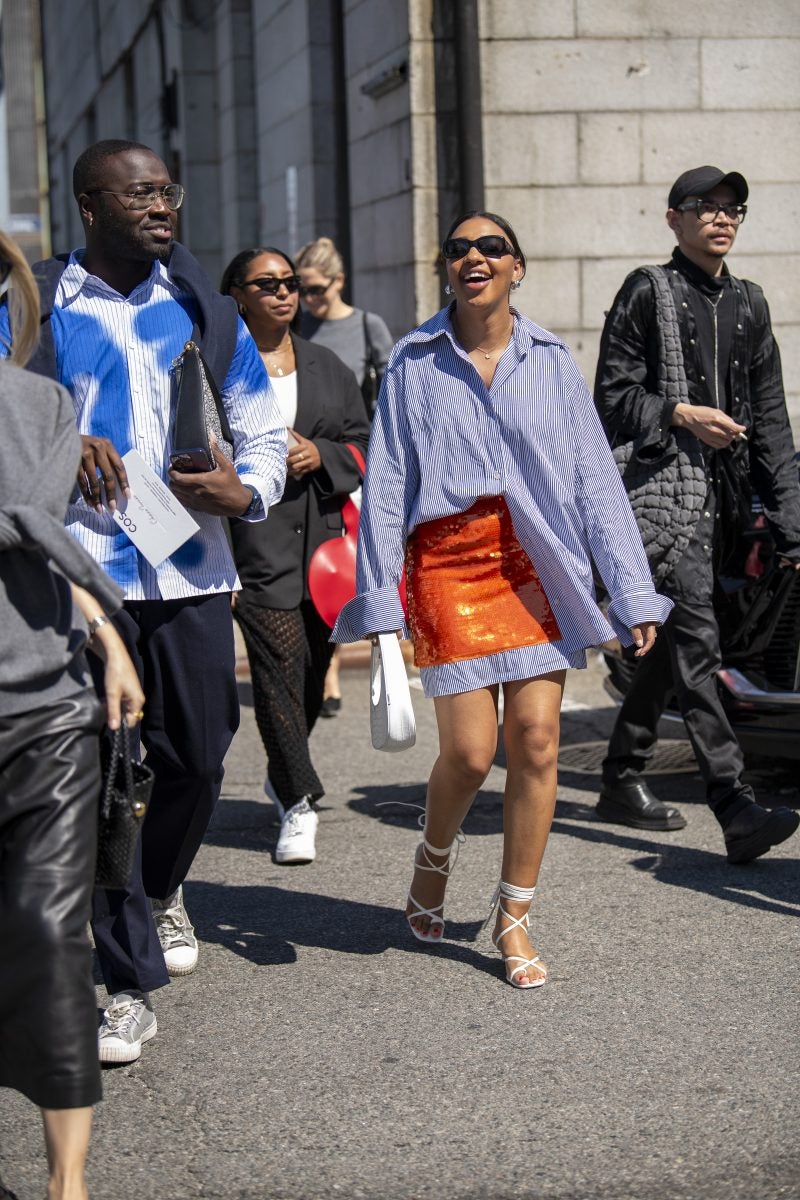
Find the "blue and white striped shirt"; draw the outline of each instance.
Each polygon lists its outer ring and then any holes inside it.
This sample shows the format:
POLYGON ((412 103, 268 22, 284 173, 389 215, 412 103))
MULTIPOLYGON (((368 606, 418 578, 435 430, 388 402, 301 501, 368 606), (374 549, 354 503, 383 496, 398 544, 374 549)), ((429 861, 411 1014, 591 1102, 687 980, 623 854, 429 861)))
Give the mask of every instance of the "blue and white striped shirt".
POLYGON ((332 634, 332 641, 351 642, 373 633, 407 628, 399 597, 407 536, 421 523, 468 510, 480 496, 504 495, 518 540, 535 567, 562 634, 561 647, 570 653, 615 637, 630 645, 630 628, 642 621, 664 622, 673 604, 656 594, 632 510, 590 394, 571 355, 561 341, 514 310, 514 331, 488 389, 454 335, 448 308, 397 342, 388 364, 371 433, 359 531, 356 597, 343 608, 332 634), (610 597, 607 620, 595 601, 591 560, 596 564, 610 597))
MULTIPOLYGON (((197 302, 171 282, 163 265, 156 261, 147 279, 125 297, 81 266, 82 251, 75 251, 60 278, 51 319, 60 382, 71 392, 78 432, 108 437, 121 456, 134 447, 162 480, 168 479, 175 386, 171 364, 191 335, 197 302)), ((108 512, 96 513, 79 497, 67 510, 66 527, 123 590, 126 600, 173 599, 237 589, 239 582, 220 518, 192 510, 199 532, 155 569, 142 557, 108 512)), ((240 319, 236 348, 221 394, 233 436, 235 466, 242 483, 251 485, 261 495, 265 511, 281 497, 285 479, 286 435, 260 354, 240 319)), ((5 307, 0 314, 0 352, 7 353, 8 317, 5 307)))

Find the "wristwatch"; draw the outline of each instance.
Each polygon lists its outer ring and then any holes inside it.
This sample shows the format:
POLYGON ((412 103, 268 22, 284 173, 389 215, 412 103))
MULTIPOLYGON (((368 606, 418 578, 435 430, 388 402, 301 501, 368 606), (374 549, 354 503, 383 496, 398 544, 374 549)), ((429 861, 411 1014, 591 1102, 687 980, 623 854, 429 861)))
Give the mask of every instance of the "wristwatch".
POLYGON ((244 483, 244 486, 251 492, 252 498, 249 505, 240 515, 240 519, 242 519, 253 516, 262 511, 263 511, 263 502, 260 495, 253 486, 244 483))

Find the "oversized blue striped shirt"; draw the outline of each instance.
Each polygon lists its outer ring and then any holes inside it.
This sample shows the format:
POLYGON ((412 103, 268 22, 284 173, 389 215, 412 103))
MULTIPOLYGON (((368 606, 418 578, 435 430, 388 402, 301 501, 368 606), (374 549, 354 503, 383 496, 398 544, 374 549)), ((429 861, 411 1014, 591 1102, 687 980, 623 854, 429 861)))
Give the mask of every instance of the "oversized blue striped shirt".
POLYGON ((633 512, 590 394, 571 355, 560 340, 514 310, 514 331, 488 389, 455 336, 447 308, 396 343, 385 374, 370 439, 358 541, 357 596, 342 609, 331 640, 345 642, 400 628, 409 636, 398 593, 408 536, 421 523, 468 510, 480 496, 504 495, 518 540, 535 567, 561 631, 563 649, 568 653, 618 637, 625 644, 631 644, 630 628, 642 621, 664 622, 673 604, 656 594, 633 512), (610 596, 607 619, 596 604, 592 559, 610 596))
MULTIPOLYGON (((51 320, 60 382, 71 392, 78 432, 108 437, 122 456, 134 447, 161 479, 167 482, 176 384, 171 364, 191 335, 197 304, 171 281, 163 264, 155 262, 148 277, 126 297, 81 267, 81 251, 75 251, 59 280, 51 320)), ((65 518, 68 529, 123 590, 126 599, 172 599, 233 590, 240 584, 219 517, 192 510, 200 531, 155 569, 142 557, 108 512, 96 513, 80 497, 70 504, 65 518)), ((286 434, 263 363, 249 332, 240 319, 235 352, 220 394, 234 438, 234 463, 241 482, 252 486, 261 495, 265 511, 282 496, 285 477, 286 434)), ((8 317, 5 307, 0 314, 0 352, 7 353, 8 317)))

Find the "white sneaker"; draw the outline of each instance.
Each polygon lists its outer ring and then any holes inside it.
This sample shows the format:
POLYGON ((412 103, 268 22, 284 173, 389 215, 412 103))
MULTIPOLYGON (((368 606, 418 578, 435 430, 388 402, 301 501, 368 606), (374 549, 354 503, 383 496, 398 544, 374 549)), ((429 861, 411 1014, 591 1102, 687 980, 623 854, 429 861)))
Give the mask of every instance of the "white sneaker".
POLYGON ((318 816, 305 797, 287 811, 282 821, 280 834, 275 853, 276 862, 283 864, 312 862, 316 858, 315 839, 318 822, 318 816))
POLYGON ((275 808, 277 813, 278 821, 282 822, 285 815, 285 809, 278 797, 268 777, 266 777, 264 783, 263 790, 265 795, 271 802, 275 808))
POLYGON ((163 899, 150 899, 155 924, 168 972, 172 976, 184 976, 194 972, 198 959, 198 943, 183 902, 181 885, 173 894, 163 899))
POLYGON ((156 1036, 157 1022, 148 997, 144 992, 132 991, 114 995, 104 1013, 98 1036, 99 1056, 100 1062, 111 1063, 132 1062, 140 1058, 142 1043, 156 1036))

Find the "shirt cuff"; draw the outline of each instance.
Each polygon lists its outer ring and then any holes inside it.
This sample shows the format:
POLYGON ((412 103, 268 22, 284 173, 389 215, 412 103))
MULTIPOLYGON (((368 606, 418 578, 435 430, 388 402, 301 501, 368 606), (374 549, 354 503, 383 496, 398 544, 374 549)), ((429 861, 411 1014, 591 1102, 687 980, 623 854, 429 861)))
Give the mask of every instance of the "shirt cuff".
POLYGON ((355 597, 344 606, 337 619, 329 640, 336 643, 346 643, 359 641, 373 634, 394 632, 400 630, 404 638, 409 638, 409 631, 397 587, 384 587, 355 597))
POLYGON ((644 622, 655 622, 660 625, 665 622, 674 606, 673 601, 657 593, 652 589, 641 588, 614 598, 609 606, 606 614, 621 644, 625 646, 634 644, 630 632, 631 628, 644 622))

